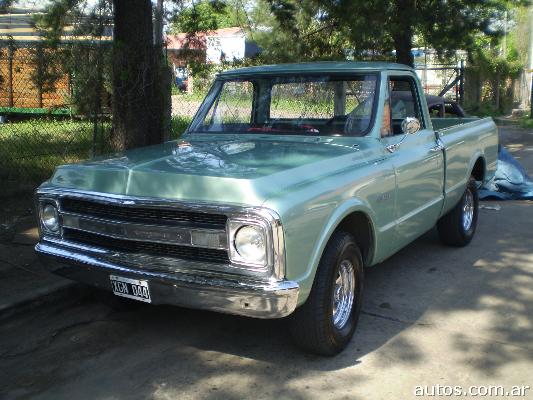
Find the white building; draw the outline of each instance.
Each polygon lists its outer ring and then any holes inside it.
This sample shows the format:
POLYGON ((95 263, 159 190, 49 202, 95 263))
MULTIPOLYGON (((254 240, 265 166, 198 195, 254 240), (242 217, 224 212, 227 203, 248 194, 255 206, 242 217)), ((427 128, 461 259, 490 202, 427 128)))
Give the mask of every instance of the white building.
POLYGON ((217 64, 224 60, 225 61, 241 60, 245 57, 246 39, 243 29, 238 27, 233 27, 231 28, 224 28, 208 33, 206 37, 206 62, 217 64))
POLYGON ((246 51, 246 36, 244 30, 239 27, 232 27, 228 28, 223 28, 208 32, 200 32, 192 36, 185 33, 181 33, 166 36, 167 50, 175 54, 177 58, 183 58, 184 63, 187 53, 189 60, 191 57, 191 52, 195 54, 194 58, 198 60, 202 58, 209 64, 218 64, 224 61, 240 60, 244 58, 246 51))

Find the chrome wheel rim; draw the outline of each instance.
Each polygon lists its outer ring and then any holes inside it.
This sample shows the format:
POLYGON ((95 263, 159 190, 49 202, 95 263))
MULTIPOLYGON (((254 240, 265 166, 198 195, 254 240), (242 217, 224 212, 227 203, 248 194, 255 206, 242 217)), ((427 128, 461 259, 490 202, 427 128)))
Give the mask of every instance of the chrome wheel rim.
POLYGON ((349 260, 343 260, 340 265, 335 282, 333 296, 333 308, 332 317, 334 326, 338 329, 342 329, 346 324, 350 316, 353 307, 355 292, 355 273, 353 265, 349 260))
POLYGON ((465 195, 463 206, 463 212, 462 219, 463 227, 464 231, 468 231, 471 228, 474 216, 474 197, 471 190, 467 188, 465 195))

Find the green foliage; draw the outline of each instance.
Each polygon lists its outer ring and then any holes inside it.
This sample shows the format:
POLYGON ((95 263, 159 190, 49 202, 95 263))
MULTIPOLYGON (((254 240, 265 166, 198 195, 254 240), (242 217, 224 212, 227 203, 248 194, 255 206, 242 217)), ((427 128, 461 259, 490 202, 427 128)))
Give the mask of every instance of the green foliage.
MULTIPOLYGON (((240 27, 249 32, 254 28, 251 27, 252 21, 246 10, 252 7, 254 0, 202 0, 189 3, 178 2, 181 6, 172 18, 170 31, 175 34, 178 33, 186 33, 188 36, 188 42, 186 47, 199 38, 196 34, 211 31, 222 28, 233 27, 240 27)), ((211 65, 207 64, 202 60, 197 60, 195 56, 191 56, 188 64, 194 79, 194 90, 204 93, 210 85, 215 73, 228 67, 226 64, 222 65, 211 65)))
POLYGON ((478 82, 477 97, 471 100, 470 112, 479 115, 499 115, 509 112, 512 108, 513 95, 512 88, 513 80, 518 78, 526 61, 529 41, 523 39, 523 36, 530 38, 527 28, 529 24, 525 16, 528 10, 524 7, 516 7, 509 12, 506 19, 501 20, 502 26, 511 31, 506 37, 498 36, 480 36, 476 38, 475 48, 470 55, 470 79, 478 82))
POLYGON ((62 67, 60 60, 60 52, 49 48, 41 43, 32 48, 29 48, 30 56, 30 61, 34 67, 31 71, 30 78, 34 85, 38 90, 41 95, 40 101, 42 102, 42 94, 55 91, 55 85, 58 80, 65 75, 66 71, 62 67))
POLYGON ((11 7, 15 0, 0 0, 0 12, 4 12, 5 11, 10 7, 11 7))
POLYGON ((277 26, 272 31, 283 42, 292 44, 274 48, 269 46, 279 44, 276 39, 271 38, 258 42, 275 55, 284 49, 290 58, 303 59, 338 59, 348 54, 358 58, 372 59, 390 57, 392 50, 396 50, 398 62, 412 63, 410 49, 414 46, 425 46, 436 49, 440 57, 444 57, 459 49, 473 51, 476 47, 476 38, 481 34, 492 36, 501 35, 501 28, 495 23, 510 6, 521 2, 509 0, 459 0, 453 1, 435 0, 427 1, 405 0, 354 0, 346 1, 324 0, 265 0, 277 21, 277 26))
POLYGON ((259 0, 256 7, 251 14, 251 19, 258 22, 259 28, 254 33, 254 39, 263 50, 261 58, 269 63, 278 62, 295 62, 311 60, 340 60, 346 58, 345 51, 349 44, 344 31, 335 22, 319 17, 321 10, 313 1, 305 1, 300 2, 289 0, 281 0, 272 2, 268 0, 259 0))
POLYGON ((531 28, 530 17, 531 19, 530 9, 525 5, 513 7, 509 15, 509 22, 510 28, 506 29, 508 33, 507 38, 507 45, 512 57, 519 61, 525 65, 527 62, 527 57, 529 49, 531 37, 531 28))
POLYGON ((533 118, 529 114, 524 116, 519 119, 519 125, 524 128, 533 130, 533 118))
POLYGON ((480 117, 497 117, 503 115, 503 112, 496 108, 492 100, 483 100, 480 102, 469 102, 464 104, 464 109, 468 115, 474 115, 480 117))
POLYGON ((110 98, 112 92, 111 83, 111 46, 90 46, 78 44, 66 47, 62 61, 69 70, 72 88, 70 101, 73 106, 75 114, 80 115, 91 116, 95 113, 99 113, 106 108, 106 104, 102 104, 105 98, 110 98), (83 64, 76 60, 84 60, 83 64))
POLYGON ((72 13, 78 8, 79 4, 83 2, 83 0, 53 0, 42 14, 36 14, 34 21, 36 28, 42 32, 49 44, 56 45, 59 43, 64 28, 70 19, 72 13))
POLYGON ((172 34, 182 32, 192 34, 199 32, 206 32, 222 28, 237 26, 245 26, 247 22, 246 14, 243 7, 243 3, 239 0, 230 1, 214 0, 202 0, 186 4, 182 4, 181 10, 172 18, 171 29, 172 34))
POLYGON ((189 125, 191 123, 192 119, 191 117, 181 116, 176 116, 178 117, 173 117, 171 120, 171 135, 170 139, 175 139, 179 138, 189 125))

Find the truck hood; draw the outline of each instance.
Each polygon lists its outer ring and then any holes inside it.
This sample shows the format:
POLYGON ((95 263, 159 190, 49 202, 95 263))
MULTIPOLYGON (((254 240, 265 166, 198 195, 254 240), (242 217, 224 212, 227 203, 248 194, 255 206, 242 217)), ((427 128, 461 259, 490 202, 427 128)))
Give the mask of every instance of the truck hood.
POLYGON ((350 143, 337 139, 318 137, 314 138, 282 137, 239 138, 227 135, 222 137, 189 138, 116 154, 77 164, 59 166, 48 184, 59 187, 113 194, 247 205, 260 205, 267 199, 281 191, 313 181, 340 168, 344 163, 331 162, 332 158, 351 157, 351 167, 364 159, 365 150, 369 145, 370 138, 351 139, 350 143))

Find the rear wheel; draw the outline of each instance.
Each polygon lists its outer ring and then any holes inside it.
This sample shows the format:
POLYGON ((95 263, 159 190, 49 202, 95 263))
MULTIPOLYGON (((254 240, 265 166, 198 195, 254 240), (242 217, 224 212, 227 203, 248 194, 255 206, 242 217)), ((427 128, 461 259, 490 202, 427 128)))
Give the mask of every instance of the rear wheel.
POLYGON ((475 233, 477 225, 479 202, 476 181, 471 177, 461 199, 455 207, 438 221, 437 226, 440 238, 445 244, 453 246, 465 246, 470 243, 475 233))
POLYGON ((353 237, 348 233, 341 231, 336 231, 327 245, 319 265, 309 297, 305 304, 296 310, 290 319, 290 330, 296 345, 316 354, 331 356, 336 354, 343 350, 349 342, 355 330, 360 312, 363 289, 363 266, 361 253, 353 237))

